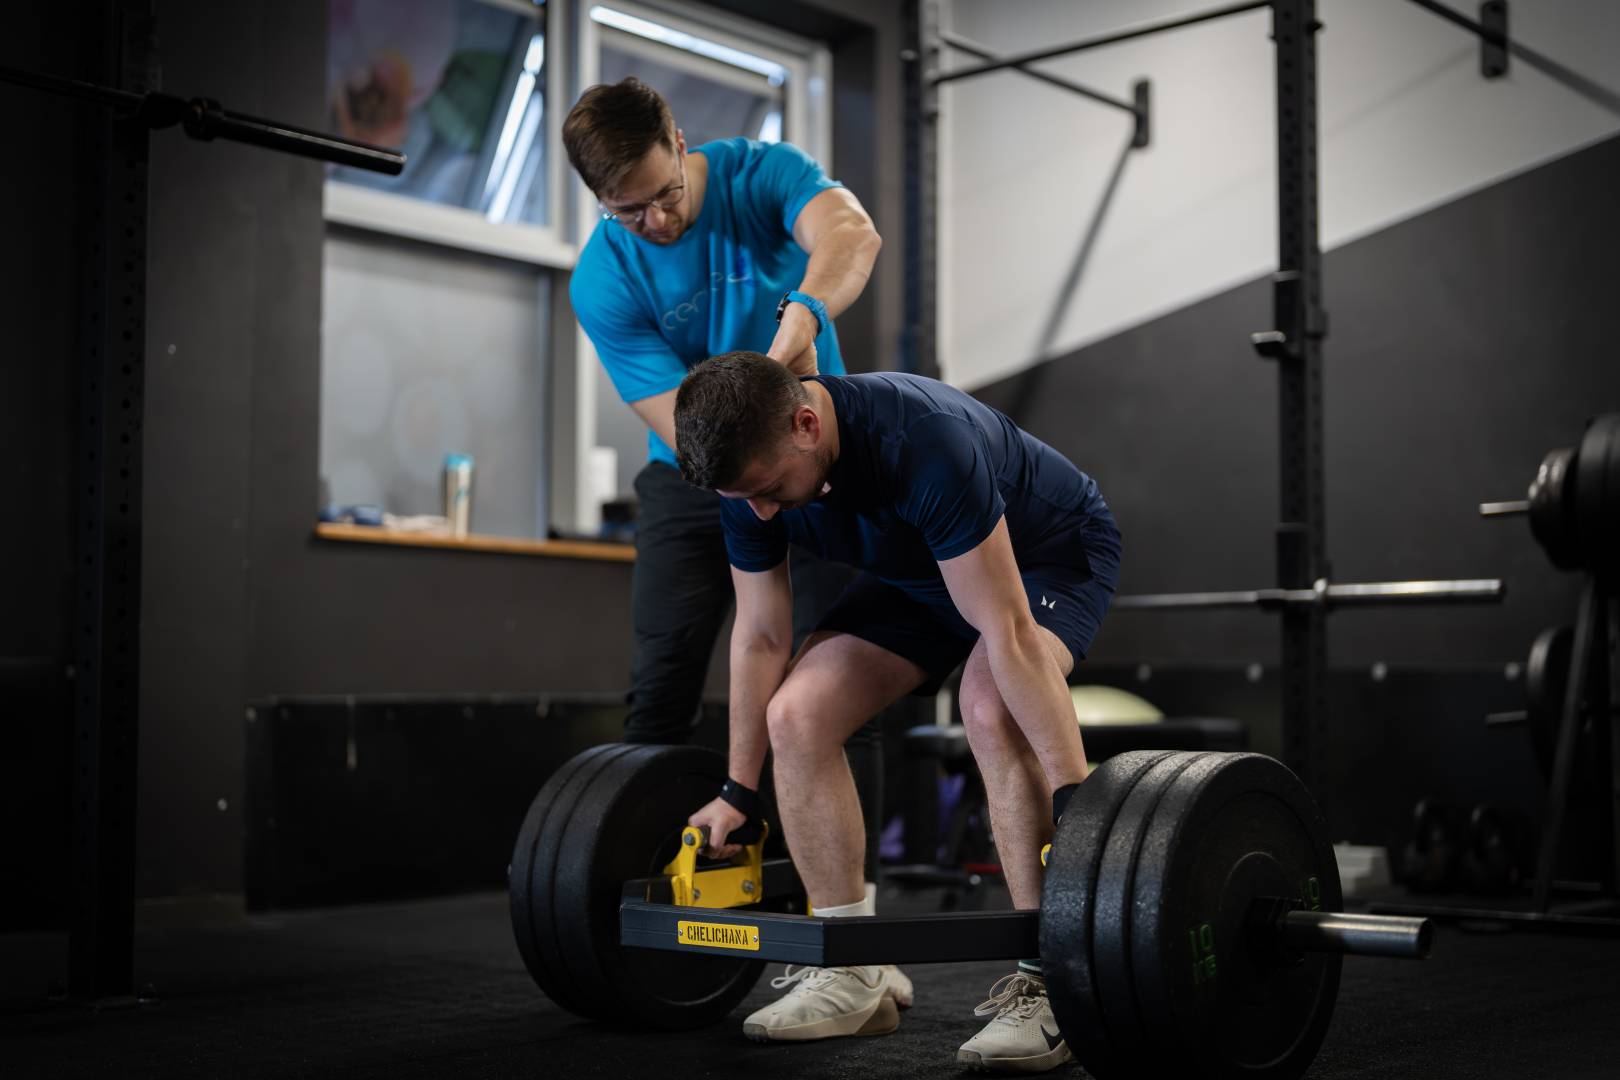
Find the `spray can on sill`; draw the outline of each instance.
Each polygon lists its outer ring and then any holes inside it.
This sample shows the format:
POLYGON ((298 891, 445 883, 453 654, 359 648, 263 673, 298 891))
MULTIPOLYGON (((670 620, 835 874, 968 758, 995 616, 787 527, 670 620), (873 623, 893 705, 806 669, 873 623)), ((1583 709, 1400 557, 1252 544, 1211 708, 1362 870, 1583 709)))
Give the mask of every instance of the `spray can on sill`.
POLYGON ((472 455, 453 453, 446 455, 444 462, 444 511, 452 536, 463 537, 468 535, 470 523, 474 461, 472 455))

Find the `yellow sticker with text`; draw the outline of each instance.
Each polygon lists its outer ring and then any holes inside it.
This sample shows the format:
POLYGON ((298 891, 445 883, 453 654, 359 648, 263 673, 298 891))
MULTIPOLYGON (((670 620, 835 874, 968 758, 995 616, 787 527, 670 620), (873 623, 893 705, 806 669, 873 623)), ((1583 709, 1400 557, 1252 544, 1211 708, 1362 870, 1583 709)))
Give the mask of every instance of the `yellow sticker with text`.
POLYGON ((752 926, 682 921, 677 921, 677 940, 683 945, 734 950, 759 951, 759 932, 757 927, 752 926))

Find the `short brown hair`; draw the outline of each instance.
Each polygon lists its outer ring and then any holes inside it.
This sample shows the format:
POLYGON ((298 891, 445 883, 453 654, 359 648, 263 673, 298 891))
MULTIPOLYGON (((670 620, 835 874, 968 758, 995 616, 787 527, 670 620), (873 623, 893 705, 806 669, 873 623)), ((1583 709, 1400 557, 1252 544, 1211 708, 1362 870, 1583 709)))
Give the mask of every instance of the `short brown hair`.
POLYGON ((810 399, 799 378, 783 365, 759 353, 738 351, 709 358, 691 370, 679 386, 674 409, 678 465, 688 484, 712 491, 732 486, 748 466, 774 448, 791 431, 795 409, 810 399))
POLYGON ((633 76, 614 84, 598 84, 587 89, 570 111, 563 125, 563 139, 569 161, 594 194, 612 194, 641 160, 656 146, 676 149, 676 126, 666 100, 656 91, 633 76))

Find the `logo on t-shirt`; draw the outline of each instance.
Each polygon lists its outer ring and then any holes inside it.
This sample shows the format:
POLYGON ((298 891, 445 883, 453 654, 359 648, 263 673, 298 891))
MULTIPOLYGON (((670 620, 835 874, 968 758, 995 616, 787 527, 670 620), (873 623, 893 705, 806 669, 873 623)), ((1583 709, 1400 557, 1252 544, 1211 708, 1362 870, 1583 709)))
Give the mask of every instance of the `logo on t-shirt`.
POLYGON ((710 273, 708 285, 695 291, 689 299, 664 312, 660 320, 664 330, 673 332, 681 325, 702 314, 710 305, 711 295, 726 284, 746 283, 753 279, 745 252, 739 252, 734 262, 734 273, 730 274, 717 270, 710 273))

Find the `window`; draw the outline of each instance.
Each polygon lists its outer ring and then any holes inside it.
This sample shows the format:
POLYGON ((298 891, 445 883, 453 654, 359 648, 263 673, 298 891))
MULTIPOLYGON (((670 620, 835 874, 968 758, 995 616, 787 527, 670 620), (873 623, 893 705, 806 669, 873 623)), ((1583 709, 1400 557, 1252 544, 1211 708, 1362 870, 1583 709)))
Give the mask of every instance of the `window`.
POLYGON ((669 101, 690 146, 739 134, 771 143, 782 140, 789 70, 785 64, 676 30, 625 12, 598 5, 590 13, 600 28, 599 82, 614 83, 632 74, 659 90, 669 101))
POLYGON ((547 5, 531 0, 332 0, 329 11, 328 111, 332 129, 354 139, 404 149, 408 165, 397 178, 342 166, 330 169, 326 195, 329 220, 545 264, 567 266, 572 252, 557 236, 559 175, 547 103, 555 62, 548 63, 547 5))
POLYGON ((371 506, 401 518, 444 514, 443 469, 447 454, 470 454, 474 460, 472 532, 508 536, 546 536, 547 380, 556 356, 553 307, 574 254, 561 229, 560 123, 546 106, 563 92, 547 39, 558 5, 530 0, 330 0, 327 102, 331 129, 355 139, 404 149, 408 166, 396 178, 348 168, 330 168, 325 189, 328 230, 324 254, 320 468, 324 507, 371 506))
POLYGON ((399 517, 444 514, 443 471, 447 454, 469 454, 474 460, 471 532, 490 535, 543 538, 547 533, 543 491, 546 347, 551 275, 541 269, 446 248, 429 248, 374 233, 339 228, 328 235, 324 252, 320 466, 325 506, 373 506, 399 517))

